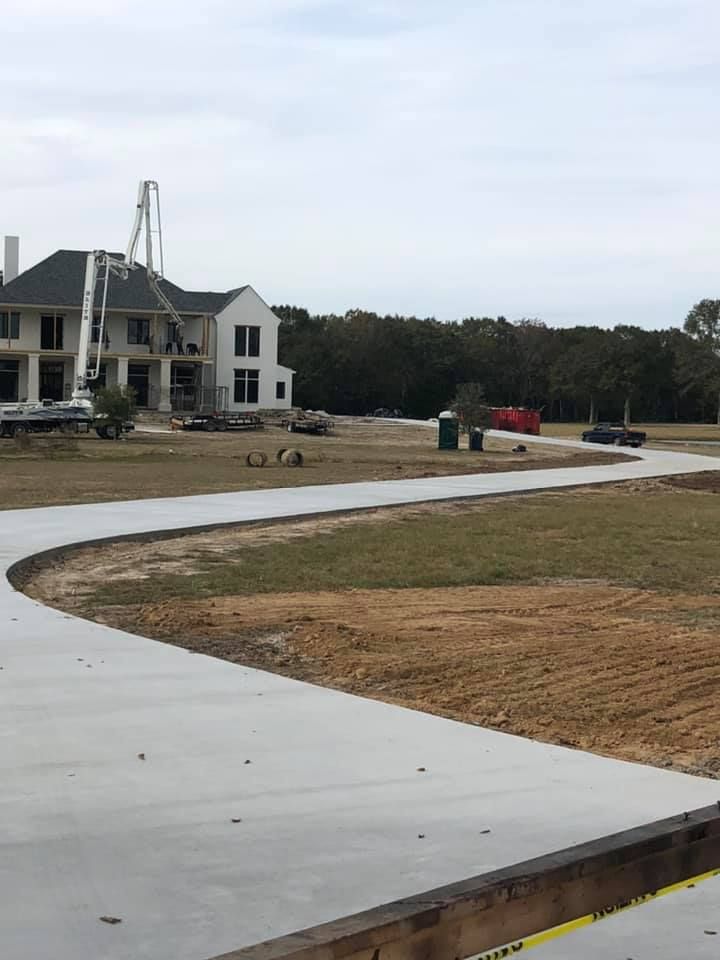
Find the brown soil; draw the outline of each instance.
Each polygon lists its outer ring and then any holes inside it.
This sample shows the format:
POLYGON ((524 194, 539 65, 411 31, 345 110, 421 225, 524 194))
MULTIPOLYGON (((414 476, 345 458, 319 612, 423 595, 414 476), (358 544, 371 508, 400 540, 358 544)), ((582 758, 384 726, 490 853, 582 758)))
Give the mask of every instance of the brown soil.
POLYGON ((589 583, 558 585, 272 595, 221 598, 180 604, 171 601, 102 610, 100 620, 203 653, 404 706, 518 734, 627 759, 690 770, 712 776, 720 774, 720 704, 716 693, 720 662, 716 631, 720 620, 720 598, 675 596, 589 583))
POLYGON ((663 478, 661 481, 664 485, 685 490, 698 491, 708 493, 720 493, 720 472, 716 471, 707 471, 698 473, 672 477, 663 478))

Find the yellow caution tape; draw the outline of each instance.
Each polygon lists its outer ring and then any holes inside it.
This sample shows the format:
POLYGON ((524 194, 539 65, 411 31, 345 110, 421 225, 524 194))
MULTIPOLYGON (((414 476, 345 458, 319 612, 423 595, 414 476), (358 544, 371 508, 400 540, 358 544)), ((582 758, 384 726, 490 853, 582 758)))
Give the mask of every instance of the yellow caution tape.
POLYGON ((689 888, 714 877, 720 876, 720 869, 715 869, 693 877, 624 901, 559 925, 479 955, 474 955, 473 960, 500 960, 541 945, 609 917, 680 890, 689 888))

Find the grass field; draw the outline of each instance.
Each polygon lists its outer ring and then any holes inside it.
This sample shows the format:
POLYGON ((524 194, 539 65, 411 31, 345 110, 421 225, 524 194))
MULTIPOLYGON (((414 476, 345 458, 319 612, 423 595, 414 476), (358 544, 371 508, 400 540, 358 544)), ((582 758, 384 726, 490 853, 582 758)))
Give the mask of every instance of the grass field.
MULTIPOLYGON (((633 429, 645 431, 648 436, 648 442, 660 442, 664 440, 683 441, 720 441, 720 425, 712 424, 692 424, 654 423, 644 424, 633 424, 633 429)), ((575 439, 580 439, 582 432, 590 428, 587 423, 542 423, 541 434, 550 437, 557 437, 575 439)))
POLYGON ((59 436, 24 437, 22 442, 0 439, 0 507, 6 508, 186 495, 273 487, 488 472, 615 461, 613 452, 579 452, 552 447, 534 448, 522 456, 511 453, 512 442, 489 439, 487 453, 480 454, 463 449, 450 452, 436 450, 436 433, 429 428, 357 422, 342 422, 331 437, 294 436, 275 426, 253 433, 136 433, 125 440, 110 443, 94 437, 70 438, 59 436), (290 446, 301 449, 306 460, 303 468, 289 469, 276 462, 277 450, 290 446), (247 467, 245 457, 252 449, 262 449, 268 456, 267 465, 261 469, 247 467))
MULTIPOLYGON (((403 589, 575 580, 592 580, 633 587, 712 594, 720 583, 720 497, 659 481, 642 486, 652 496, 632 496, 620 485, 609 490, 589 489, 581 494, 554 493, 460 505, 448 511, 430 508, 427 512, 390 511, 377 517, 381 522, 367 523, 360 517, 341 526, 312 523, 306 535, 255 546, 249 551, 242 538, 235 548, 231 537, 223 537, 223 550, 204 552, 204 543, 212 543, 214 534, 177 540, 190 570, 163 574, 161 555, 167 555, 167 540, 161 545, 152 577, 126 578, 99 587, 90 604, 147 602, 161 598, 187 598, 281 592, 388 588, 403 589)), ((148 548, 142 545, 129 569, 142 569, 148 548)), ((720 484, 711 474, 710 489, 720 484)))

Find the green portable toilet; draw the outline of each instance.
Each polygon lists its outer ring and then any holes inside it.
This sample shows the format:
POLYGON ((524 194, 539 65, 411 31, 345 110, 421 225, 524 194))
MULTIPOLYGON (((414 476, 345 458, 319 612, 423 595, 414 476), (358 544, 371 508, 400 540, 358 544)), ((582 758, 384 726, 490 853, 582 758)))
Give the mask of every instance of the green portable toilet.
POLYGON ((442 411, 438 417, 438 449, 443 450, 457 450, 459 446, 459 422, 457 416, 450 411, 442 411))

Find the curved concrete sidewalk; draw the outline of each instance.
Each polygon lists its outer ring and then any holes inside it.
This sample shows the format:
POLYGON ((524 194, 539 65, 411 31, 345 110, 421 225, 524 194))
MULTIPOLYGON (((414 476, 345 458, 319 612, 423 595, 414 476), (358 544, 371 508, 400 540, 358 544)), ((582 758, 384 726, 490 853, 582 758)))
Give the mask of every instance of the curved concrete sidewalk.
MULTIPOLYGON (((719 799, 720 784, 696 778, 557 748, 311 686, 198 655, 49 610, 14 591, 3 577, 0 584, 0 950, 3 960, 197 960, 596 836, 719 799), (123 918, 113 927, 98 920, 103 914, 123 918)), ((719 460, 665 451, 642 451, 642 459, 608 466, 249 492, 160 500, 0 512, 0 561, 4 570, 27 555, 74 542, 153 531, 439 499, 470 497, 720 468, 719 460)), ((715 957, 714 941, 702 931, 719 927, 716 884, 635 910, 537 952, 538 957, 715 957)))

